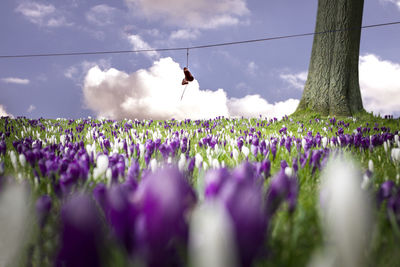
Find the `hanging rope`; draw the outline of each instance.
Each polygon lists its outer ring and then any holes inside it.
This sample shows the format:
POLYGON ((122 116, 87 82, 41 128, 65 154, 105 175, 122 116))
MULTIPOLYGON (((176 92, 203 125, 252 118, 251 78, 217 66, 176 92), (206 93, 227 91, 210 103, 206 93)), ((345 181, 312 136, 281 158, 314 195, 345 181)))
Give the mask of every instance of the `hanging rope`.
POLYGON ((187 48, 187 59, 186 66, 188 69, 189 63, 189 48, 187 48))
MULTIPOLYGON (((187 54, 186 68, 188 68, 189 64, 189 48, 185 49, 187 50, 186 56, 187 54)), ((183 92, 181 96, 181 99, 180 99, 182 102, 183 96, 184 94, 188 85, 187 83, 184 88, 183 92)))

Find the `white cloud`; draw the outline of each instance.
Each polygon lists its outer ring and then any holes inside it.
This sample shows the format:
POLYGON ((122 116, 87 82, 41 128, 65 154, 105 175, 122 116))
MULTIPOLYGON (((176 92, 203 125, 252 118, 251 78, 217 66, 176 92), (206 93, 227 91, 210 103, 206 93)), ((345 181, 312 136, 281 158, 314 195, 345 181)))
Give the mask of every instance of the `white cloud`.
POLYGON ((36 106, 35 106, 31 104, 27 110, 28 113, 30 113, 34 111, 35 109, 36 111, 36 106))
POLYGON ((292 87, 296 89, 303 90, 304 88, 305 83, 307 79, 308 72, 304 71, 305 72, 293 73, 295 74, 287 73, 282 73, 280 74, 280 78, 286 82, 292 87))
POLYGON ((4 106, 0 104, 0 117, 5 117, 10 116, 8 117, 13 117, 13 115, 7 112, 5 106, 4 106))
POLYGON ((371 54, 360 56, 359 70, 361 91, 364 107, 367 111, 372 111, 375 113, 380 113, 381 115, 394 114, 400 115, 400 64, 385 60, 380 59, 378 56, 371 54))
POLYGON ((21 14, 32 23, 40 26, 49 27, 71 26, 73 24, 67 22, 65 18, 61 13, 61 12, 56 9, 54 5, 50 4, 42 4, 31 1, 29 2, 24 2, 18 5, 15 11, 21 14))
POLYGON ((93 7, 86 13, 86 20, 91 23, 97 26, 104 26, 112 24, 114 20, 115 13, 117 9, 113 7, 111 7, 105 4, 101 4, 93 7))
POLYGON ((5 78, 2 78, 2 81, 5 83, 9 83, 22 85, 26 85, 30 83, 30 80, 29 79, 25 79, 14 77, 9 77, 5 78))
POLYGON ((195 1, 181 0, 171 0, 167 1, 151 0, 124 0, 135 14, 139 14, 150 20, 161 20, 166 23, 172 25, 186 28, 203 29, 217 28, 223 26, 235 25, 240 23, 240 17, 247 15, 249 12, 246 5, 246 0, 221 0, 217 1, 211 0, 199 0, 195 1))
POLYGON ((229 99, 227 104, 229 110, 230 116, 235 117, 240 117, 242 116, 247 118, 256 117, 260 115, 268 117, 268 118, 275 117, 281 118, 285 115, 289 115, 295 111, 300 101, 296 99, 290 99, 272 104, 268 103, 268 101, 260 97, 257 93, 256 95, 248 95, 242 98, 233 98, 229 99))
MULTIPOLYGON (((149 50, 153 49, 150 45, 141 38, 140 35, 135 35, 133 34, 128 36, 128 39, 131 44, 133 48, 133 50, 149 50)), ((148 52, 144 52, 144 54, 150 58, 159 58, 159 53, 155 51, 150 51, 148 52)))
POLYGON ((293 99, 275 104, 270 104, 258 95, 249 95, 243 98, 228 98, 226 93, 222 88, 215 91, 207 90, 201 90, 197 79, 188 85, 182 101, 180 99, 185 86, 180 85, 183 77, 182 68, 170 58, 162 58, 154 63, 149 69, 142 69, 130 74, 114 69, 102 70, 97 66, 92 67, 88 72, 85 78, 83 88, 84 101, 87 107, 94 111, 98 116, 117 119, 127 118, 148 119, 167 119, 174 118, 179 119, 190 118, 194 119, 203 118, 213 118, 218 116, 235 117, 256 117, 260 115, 267 117, 289 115, 296 108, 298 101, 293 99))
POLYGON ((172 40, 194 40, 198 38, 200 34, 200 31, 197 30, 181 29, 180 30, 174 31, 171 33, 170 38, 172 40))

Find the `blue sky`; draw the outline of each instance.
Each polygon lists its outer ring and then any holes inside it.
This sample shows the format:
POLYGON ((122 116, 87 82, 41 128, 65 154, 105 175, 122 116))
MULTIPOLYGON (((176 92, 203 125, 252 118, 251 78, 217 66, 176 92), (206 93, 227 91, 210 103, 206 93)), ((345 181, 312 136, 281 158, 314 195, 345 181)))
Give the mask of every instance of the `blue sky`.
MULTIPOLYGON (((182 69, 186 63, 186 51, 153 53, 32 58, 0 59, 0 115, 54 118, 108 117, 117 119, 126 118, 172 118, 230 116, 279 116, 293 112, 300 98, 307 73, 313 37, 298 38, 231 46, 190 50, 189 67, 196 79, 188 87, 181 102, 180 97, 184 87, 180 85, 183 75, 182 69)), ((149 48, 183 47, 310 32, 314 31, 318 1, 290 1, 202 0, 194 1, 178 0, 162 1, 158 0, 72 1, 24 1, 2 0, 0 9, 1 55, 94 51, 127 50, 149 48)), ((360 55, 360 82, 365 109, 374 113, 400 115, 400 55, 398 45, 400 41, 400 24, 386 27, 363 30, 360 55)), ((363 21, 364 25, 400 20, 400 0, 365 0, 363 21)))

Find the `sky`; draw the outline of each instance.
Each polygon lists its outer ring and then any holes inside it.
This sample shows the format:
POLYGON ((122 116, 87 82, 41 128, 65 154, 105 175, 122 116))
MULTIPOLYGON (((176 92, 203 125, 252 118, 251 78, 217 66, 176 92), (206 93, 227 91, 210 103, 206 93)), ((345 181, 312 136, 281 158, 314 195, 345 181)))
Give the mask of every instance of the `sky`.
MULTIPOLYGON (((299 102, 306 79, 312 46, 313 36, 210 48, 189 50, 189 68, 195 78, 187 87, 181 101, 182 93, 185 87, 180 84, 184 76, 182 69, 187 64, 186 51, 171 51, 139 53, 0 59, 0 116, 25 116, 31 118, 73 118, 154 119, 214 118, 218 116, 235 117, 279 117, 293 112, 299 102)), ((118 0, 110 1, 68 0, 2 0, 0 4, 0 55, 58 53, 184 47, 314 32, 318 1, 272 0, 265 1, 245 0, 118 0)), ((365 109, 375 114, 400 116, 400 25, 382 27, 362 30, 359 64, 361 92, 365 109)), ((363 19, 363 25, 400 21, 400 0, 365 0, 363 19)))

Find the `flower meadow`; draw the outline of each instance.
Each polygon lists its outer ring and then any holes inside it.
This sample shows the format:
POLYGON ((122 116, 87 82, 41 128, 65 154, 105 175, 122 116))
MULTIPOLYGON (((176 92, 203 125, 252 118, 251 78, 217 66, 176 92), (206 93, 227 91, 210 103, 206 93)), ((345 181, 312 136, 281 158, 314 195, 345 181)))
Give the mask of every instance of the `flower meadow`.
POLYGON ((388 116, 384 119, 364 114, 357 117, 286 116, 280 120, 263 118, 244 119, 219 117, 206 120, 140 120, 55 119, 0 118, 0 266, 255 266, 398 266, 400 259, 400 161, 399 120, 388 116))

